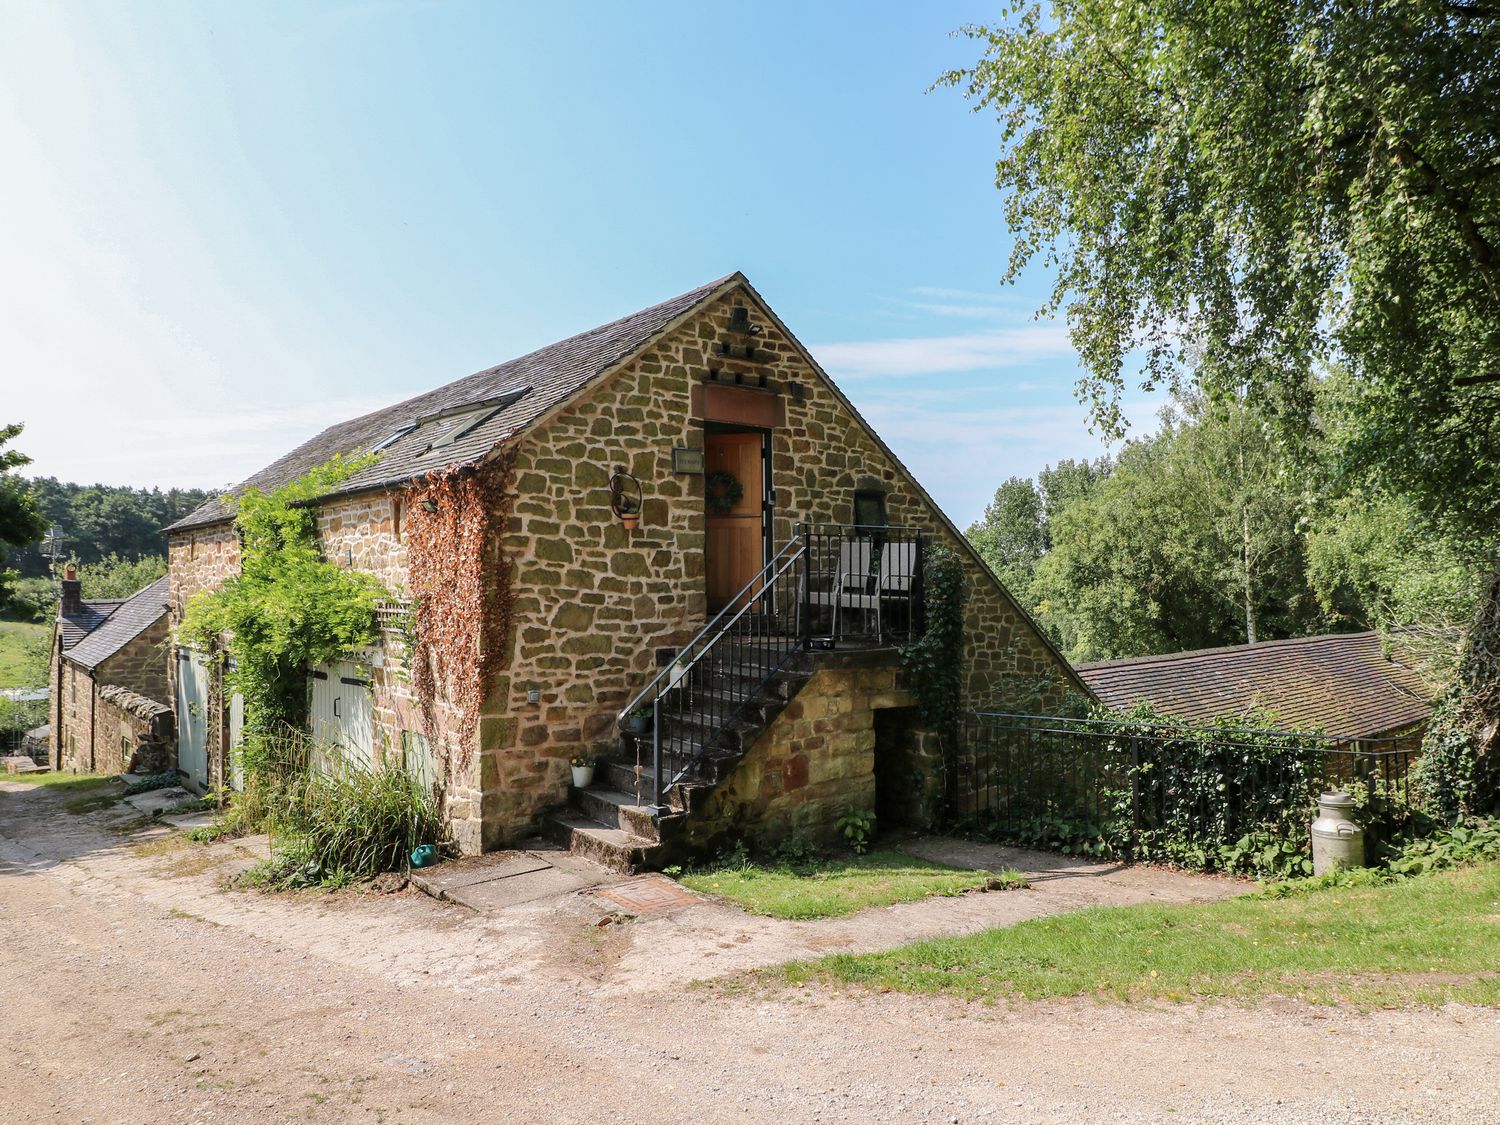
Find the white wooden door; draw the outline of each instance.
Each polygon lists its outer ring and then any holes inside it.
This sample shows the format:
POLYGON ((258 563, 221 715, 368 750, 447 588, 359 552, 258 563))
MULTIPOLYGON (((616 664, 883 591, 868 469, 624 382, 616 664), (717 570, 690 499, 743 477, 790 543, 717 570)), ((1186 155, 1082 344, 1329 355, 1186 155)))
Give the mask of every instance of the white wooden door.
POLYGON ((373 713, 370 682, 359 666, 349 662, 334 662, 313 668, 309 717, 311 730, 316 744, 315 751, 337 750, 344 761, 363 769, 373 769, 373 713))
POLYGON ((178 767, 185 775, 185 781, 190 788, 202 792, 208 786, 208 744, 211 727, 210 702, 210 672, 207 660, 203 654, 189 649, 178 649, 176 708, 178 731, 178 767))

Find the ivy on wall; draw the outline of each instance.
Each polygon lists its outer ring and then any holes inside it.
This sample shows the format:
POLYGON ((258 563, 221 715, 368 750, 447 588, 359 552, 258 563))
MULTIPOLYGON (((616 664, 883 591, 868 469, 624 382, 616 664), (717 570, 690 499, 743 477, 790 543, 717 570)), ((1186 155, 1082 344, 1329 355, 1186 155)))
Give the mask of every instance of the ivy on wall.
POLYGON ((307 724, 307 665, 332 660, 377 642, 376 609, 388 593, 373 576, 346 570, 323 557, 318 542, 316 501, 374 461, 374 456, 352 458, 337 457, 271 493, 252 488, 234 499, 235 527, 241 541, 241 572, 214 590, 198 594, 189 602, 177 631, 178 643, 231 656, 233 665, 225 674, 226 689, 244 696, 246 735, 262 735, 307 724))
POLYGON ((956 553, 938 543, 930 543, 925 550, 922 575, 925 628, 918 639, 901 650, 902 663, 918 705, 922 722, 936 732, 951 746, 959 728, 963 696, 963 670, 964 622, 968 588, 963 565, 956 553))
POLYGON ((513 565, 500 548, 514 498, 510 490, 515 449, 479 465, 451 466, 428 474, 409 487, 406 526, 410 585, 414 600, 414 624, 409 651, 414 683, 429 743, 450 768, 464 769, 473 750, 479 717, 505 657, 511 614, 513 565), (451 744, 440 738, 436 710, 439 695, 458 712, 451 744))

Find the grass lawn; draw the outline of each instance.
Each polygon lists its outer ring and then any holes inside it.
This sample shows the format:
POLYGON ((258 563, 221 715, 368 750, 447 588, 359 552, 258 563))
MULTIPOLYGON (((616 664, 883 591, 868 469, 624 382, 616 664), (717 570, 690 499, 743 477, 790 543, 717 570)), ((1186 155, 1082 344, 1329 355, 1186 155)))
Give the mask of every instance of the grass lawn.
POLYGON ((84 795, 97 787, 118 782, 116 776, 104 775, 76 774, 64 771, 48 771, 50 772, 12 775, 0 774, 0 778, 29 785, 43 786, 53 791, 70 795, 84 795))
POLYGON ((22 687, 45 687, 46 664, 43 660, 40 670, 42 678, 38 683, 33 663, 28 656, 28 646, 36 641, 47 637, 49 626, 44 624, 9 621, 0 621, 0 689, 22 687))
POLYGON ((1208 905, 1094 908, 958 938, 926 941, 884 953, 833 956, 774 969, 770 979, 793 983, 814 981, 918 993, 943 993, 969 998, 1092 996, 1117 999, 1259 998, 1273 993, 1319 1002, 1348 1002, 1363 1007, 1440 1004, 1449 1000, 1500 1006, 1500 861, 1421 876, 1380 887, 1327 889, 1287 899, 1256 895, 1208 905))
POLYGON ((948 896, 987 886, 997 889, 1027 886, 1024 878, 1013 872, 997 873, 951 868, 895 851, 878 851, 865 856, 820 861, 804 868, 756 865, 685 874, 679 880, 693 890, 727 899, 751 913, 782 919, 801 920, 844 916, 865 908, 913 901, 933 895, 948 896))

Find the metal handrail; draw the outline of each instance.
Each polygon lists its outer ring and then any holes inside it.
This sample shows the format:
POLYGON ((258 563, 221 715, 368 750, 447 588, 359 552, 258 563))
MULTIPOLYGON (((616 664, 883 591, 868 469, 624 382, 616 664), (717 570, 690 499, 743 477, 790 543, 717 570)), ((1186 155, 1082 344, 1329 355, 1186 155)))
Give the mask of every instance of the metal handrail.
MULTIPOLYGON (((797 558, 806 548, 805 538, 799 530, 799 534, 791 540, 718 612, 679 652, 618 714, 617 718, 622 721, 632 712, 637 710, 679 663, 683 653, 689 652, 706 636, 716 630, 723 634, 751 605, 748 600, 731 619, 718 628, 722 619, 748 595, 752 595, 758 584, 764 585, 767 575, 791 549, 797 548, 797 558)), ((711 643, 699 655, 688 662, 683 668, 689 669, 712 647, 711 643)), ((779 577, 785 570, 784 566, 779 568, 771 578, 779 577)))

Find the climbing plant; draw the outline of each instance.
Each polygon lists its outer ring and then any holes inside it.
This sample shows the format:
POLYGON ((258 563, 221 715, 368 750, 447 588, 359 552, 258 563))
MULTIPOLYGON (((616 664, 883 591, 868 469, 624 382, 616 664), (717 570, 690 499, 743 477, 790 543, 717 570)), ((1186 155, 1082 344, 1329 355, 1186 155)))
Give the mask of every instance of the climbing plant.
POLYGON ((925 626, 919 638, 901 650, 902 663, 917 701, 922 721, 951 744, 958 732, 963 696, 963 662, 964 616, 968 593, 966 578, 961 561, 954 551, 933 542, 925 549, 922 576, 925 626))
POLYGON ((472 750, 479 716, 505 655, 505 642, 510 627, 512 562, 500 551, 500 535, 507 523, 514 498, 510 488, 514 450, 479 465, 452 466, 430 473, 411 486, 408 495, 407 540, 413 609, 410 655, 411 670, 429 743, 450 768, 463 769, 472 750), (450 743, 441 738, 436 713, 439 695, 457 711, 450 743))
POLYGON ((263 735, 307 723, 307 665, 331 660, 377 642, 376 608, 389 594, 373 576, 343 569, 323 556, 318 543, 316 510, 311 502, 328 494, 375 459, 337 457, 272 492, 249 489, 234 499, 235 527, 241 542, 240 573, 214 590, 197 594, 188 604, 177 632, 178 642, 229 656, 224 686, 244 696, 246 736, 263 735))

